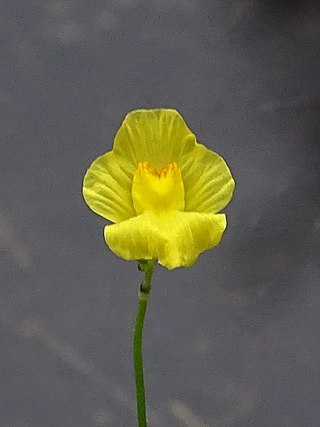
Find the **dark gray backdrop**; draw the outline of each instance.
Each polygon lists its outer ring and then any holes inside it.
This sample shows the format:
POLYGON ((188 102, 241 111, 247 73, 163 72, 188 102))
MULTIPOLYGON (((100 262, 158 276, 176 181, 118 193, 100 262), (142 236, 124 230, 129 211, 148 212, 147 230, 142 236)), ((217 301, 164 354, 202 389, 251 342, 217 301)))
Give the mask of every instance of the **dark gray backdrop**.
POLYGON ((319 335, 320 160, 319 145, 319 26, 320 10, 316 1, 200 0, 28 0, 6 0, 0 2, 0 106, 1 160, 0 201, 0 266, 1 270, 0 307, 0 427, 135 426, 131 339, 136 307, 136 292, 141 276, 135 265, 116 258, 105 246, 102 235, 105 222, 86 209, 81 196, 82 177, 91 160, 112 147, 113 137, 126 112, 136 108, 172 107, 179 110, 200 141, 226 157, 237 182, 235 197, 227 209, 229 225, 221 246, 202 255, 195 267, 168 272, 160 267, 156 269, 145 334, 145 372, 151 427, 316 427, 320 426, 319 335))

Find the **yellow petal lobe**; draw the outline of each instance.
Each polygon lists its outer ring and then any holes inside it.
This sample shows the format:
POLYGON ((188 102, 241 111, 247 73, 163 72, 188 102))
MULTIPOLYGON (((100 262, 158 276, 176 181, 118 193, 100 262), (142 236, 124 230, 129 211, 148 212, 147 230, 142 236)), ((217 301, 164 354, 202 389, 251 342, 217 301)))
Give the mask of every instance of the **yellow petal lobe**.
POLYGON ((159 170, 172 162, 180 163, 179 159, 191 152, 194 148, 196 139, 195 136, 188 127, 182 117, 176 110, 170 109, 154 109, 150 110, 136 110, 128 113, 120 127, 115 137, 113 151, 120 157, 124 158, 136 168, 139 162, 147 161, 154 167, 159 170))
POLYGON ((99 215, 113 222, 117 223, 128 219, 136 215, 132 202, 132 197, 131 192, 134 169, 123 159, 118 157, 112 152, 108 152, 97 158, 90 166, 85 175, 83 185, 83 195, 86 202, 90 209, 99 215))
POLYGON ((232 175, 224 159, 217 153, 210 150, 201 144, 196 144, 191 154, 187 157, 183 159, 182 168, 182 174, 185 190, 185 210, 192 212, 217 213, 229 203, 233 193, 235 185, 232 175))
POLYGON ((151 212, 147 212, 123 222, 105 227, 105 238, 108 245, 115 254, 127 260, 146 259, 156 259, 162 265, 169 269, 185 266, 191 266, 197 259, 200 253, 219 244, 226 226, 226 218, 224 214, 206 214, 183 212, 175 212, 156 214, 151 212))

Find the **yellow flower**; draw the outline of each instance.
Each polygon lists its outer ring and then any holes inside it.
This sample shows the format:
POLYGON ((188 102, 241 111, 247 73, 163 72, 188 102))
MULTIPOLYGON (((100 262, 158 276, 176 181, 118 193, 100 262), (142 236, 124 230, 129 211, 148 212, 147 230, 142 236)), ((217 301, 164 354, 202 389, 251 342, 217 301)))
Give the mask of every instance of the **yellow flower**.
POLYGON ((219 244, 226 226, 226 215, 218 212, 226 206, 231 199, 234 188, 234 182, 229 169, 224 160, 218 155, 196 142, 196 138, 177 111, 169 109, 157 109, 153 110, 136 110, 127 115, 115 137, 113 150, 97 158, 91 165, 84 178, 83 193, 85 201, 94 212, 114 223, 105 227, 105 239, 111 250, 117 255, 127 260, 155 259, 162 265, 170 269, 182 266, 191 266, 202 252, 219 244))

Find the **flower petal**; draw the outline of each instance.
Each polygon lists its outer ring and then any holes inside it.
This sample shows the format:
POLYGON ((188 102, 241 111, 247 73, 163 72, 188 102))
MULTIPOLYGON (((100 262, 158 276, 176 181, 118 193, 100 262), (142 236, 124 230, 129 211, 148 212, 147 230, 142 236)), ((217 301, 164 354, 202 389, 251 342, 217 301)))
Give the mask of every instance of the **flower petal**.
POLYGON ((152 110, 139 110, 133 111, 126 116, 120 128, 116 134, 113 151, 118 155, 126 159, 136 168, 139 162, 148 162, 158 170, 164 167, 171 162, 176 162, 179 166, 179 159, 187 153, 191 152, 195 146, 195 136, 189 129, 181 116, 176 110, 166 109, 156 109, 152 110))
POLYGON ((128 219, 136 215, 133 206, 131 192, 134 168, 123 159, 118 157, 112 152, 109 152, 97 158, 91 165, 85 175, 83 186, 83 195, 87 204, 94 212, 111 221, 117 223, 128 219))
POLYGON ((191 266, 196 260, 200 253, 219 244, 224 231, 226 227, 226 218, 224 214, 206 214, 186 212, 172 212, 161 216, 148 212, 123 222, 105 227, 105 239, 111 250, 117 255, 127 260, 148 259, 157 259, 160 264, 170 269, 172 269, 183 266, 191 266))
POLYGON ((206 147, 200 144, 197 144, 191 155, 185 156, 180 164, 185 191, 185 210, 191 212, 216 213, 225 207, 229 202, 233 193, 235 184, 230 171, 223 158, 216 153, 207 149, 206 147))

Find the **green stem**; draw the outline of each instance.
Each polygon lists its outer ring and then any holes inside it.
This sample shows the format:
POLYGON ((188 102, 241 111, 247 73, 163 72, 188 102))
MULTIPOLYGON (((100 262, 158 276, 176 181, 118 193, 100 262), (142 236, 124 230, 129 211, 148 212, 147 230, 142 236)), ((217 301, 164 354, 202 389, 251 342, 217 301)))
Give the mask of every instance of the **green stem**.
POLYGON ((144 262, 139 262, 139 269, 145 272, 145 277, 143 283, 141 284, 138 296, 139 301, 138 310, 135 326, 134 333, 133 348, 136 391, 138 427, 147 427, 146 410, 144 380, 143 367, 142 344, 142 339, 144 322, 146 310, 151 288, 151 280, 155 261, 152 260, 144 262))

